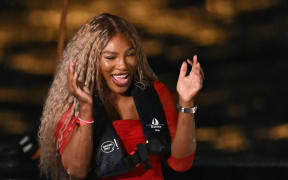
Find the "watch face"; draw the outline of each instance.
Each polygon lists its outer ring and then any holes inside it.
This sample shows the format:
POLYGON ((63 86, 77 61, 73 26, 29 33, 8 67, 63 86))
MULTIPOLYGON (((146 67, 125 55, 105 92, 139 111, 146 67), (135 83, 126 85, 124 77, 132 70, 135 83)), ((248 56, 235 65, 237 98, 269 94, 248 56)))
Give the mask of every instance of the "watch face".
POLYGON ((191 113, 195 114, 197 109, 197 106, 191 107, 192 108, 187 108, 181 107, 178 103, 177 106, 177 110, 180 112, 187 113, 191 113))

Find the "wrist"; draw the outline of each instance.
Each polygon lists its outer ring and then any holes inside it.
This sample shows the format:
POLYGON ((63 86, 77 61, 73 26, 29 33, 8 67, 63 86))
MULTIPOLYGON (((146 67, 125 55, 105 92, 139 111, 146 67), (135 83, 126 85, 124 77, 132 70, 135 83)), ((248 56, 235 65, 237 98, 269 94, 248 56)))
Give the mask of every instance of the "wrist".
POLYGON ((80 125, 81 126, 90 126, 94 124, 94 122, 93 118, 91 119, 85 119, 85 120, 79 117, 78 114, 75 114, 76 118, 76 124, 80 125))
POLYGON ((86 120, 88 119, 92 119, 92 110, 93 112, 92 104, 81 104, 79 110, 79 118, 86 120))
POLYGON ((194 107, 195 105, 195 104, 194 100, 188 101, 183 100, 180 96, 179 98, 179 100, 178 104, 183 107, 186 108, 194 107))

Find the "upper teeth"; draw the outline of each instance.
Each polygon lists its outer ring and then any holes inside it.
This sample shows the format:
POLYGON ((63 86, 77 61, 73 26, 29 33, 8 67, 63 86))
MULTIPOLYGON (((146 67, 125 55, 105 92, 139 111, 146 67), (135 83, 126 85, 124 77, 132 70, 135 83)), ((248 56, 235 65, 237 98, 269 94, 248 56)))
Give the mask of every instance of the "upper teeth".
POLYGON ((129 75, 127 74, 123 74, 121 75, 114 75, 114 77, 121 78, 125 78, 129 75))

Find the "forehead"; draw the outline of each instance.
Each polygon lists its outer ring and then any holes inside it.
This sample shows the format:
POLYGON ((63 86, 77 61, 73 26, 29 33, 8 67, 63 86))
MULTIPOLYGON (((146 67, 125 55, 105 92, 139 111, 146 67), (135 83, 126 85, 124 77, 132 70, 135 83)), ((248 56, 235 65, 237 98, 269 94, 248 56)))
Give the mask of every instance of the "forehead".
POLYGON ((129 49, 133 48, 133 46, 130 39, 129 39, 124 35, 120 33, 117 33, 117 34, 113 36, 104 48, 102 52, 103 53, 105 53, 105 51, 125 51, 129 49))

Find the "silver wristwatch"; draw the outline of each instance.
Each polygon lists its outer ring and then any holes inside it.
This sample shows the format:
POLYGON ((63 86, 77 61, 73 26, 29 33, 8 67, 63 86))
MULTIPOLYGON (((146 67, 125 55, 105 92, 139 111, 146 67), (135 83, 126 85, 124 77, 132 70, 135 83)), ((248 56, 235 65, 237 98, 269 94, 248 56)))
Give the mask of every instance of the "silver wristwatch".
POLYGON ((180 112, 184 113, 188 113, 195 114, 197 109, 197 108, 196 104, 194 107, 189 108, 185 108, 181 106, 178 104, 177 105, 177 110, 180 112))

